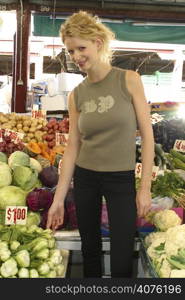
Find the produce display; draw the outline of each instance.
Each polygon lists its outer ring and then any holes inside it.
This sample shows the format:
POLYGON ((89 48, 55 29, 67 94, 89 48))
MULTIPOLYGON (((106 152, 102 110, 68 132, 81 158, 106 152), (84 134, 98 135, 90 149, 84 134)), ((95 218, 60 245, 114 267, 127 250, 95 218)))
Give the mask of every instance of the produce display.
POLYGON ((174 211, 170 210, 163 210, 155 213, 152 218, 153 222, 156 227, 156 231, 152 232, 145 236, 144 243, 146 250, 148 256, 153 268, 159 277, 164 278, 185 278, 185 224, 183 224, 181 219, 174 211))
POLYGON ((49 229, 43 229, 35 225, 29 226, 30 227, 18 225, 12 226, 6 226, 0 225, 0 278, 48 278, 63 277, 64 271, 63 257, 60 250, 56 248, 56 243, 51 230, 49 229))
POLYGON ((185 120, 181 118, 173 118, 171 119, 165 119, 153 125, 153 129, 155 142, 162 145, 163 151, 168 152, 173 148, 174 144, 176 139, 183 140, 185 140, 185 120))
MULTIPOLYGON (((15 113, 6 114, 0 113, 0 225, 0 261, 0 276, 6 278, 11 277, 28 278, 43 277, 53 277, 62 276, 63 268, 61 255, 55 244, 51 231, 46 229, 48 211, 53 201, 55 189, 58 181, 60 168, 66 145, 66 137, 69 131, 69 118, 65 117, 61 120, 52 117, 48 120, 15 113), (26 225, 4 225, 6 206, 26 206, 28 210, 27 214, 26 225), (57 263, 50 263, 54 259, 57 263), (6 270, 12 270, 7 273, 6 270)), ((176 139, 185 139, 185 123, 182 119, 162 120, 153 125, 155 144, 155 150, 154 165, 160 168, 157 177, 152 182, 151 190, 152 194, 152 210, 145 218, 146 222, 150 222, 155 227, 155 231, 147 235, 144 242, 148 256, 155 270, 159 277, 185 277, 185 245, 179 241, 185 238, 185 228, 182 224, 182 220, 171 208, 185 208, 185 153, 173 149, 176 139), (176 229, 177 235, 173 234, 176 229)), ((78 229, 74 199, 73 189, 71 185, 66 197, 64 208, 64 222, 58 229, 78 229)), ((141 163, 141 143, 136 141, 136 161, 141 163)), ((140 178, 136 178, 136 190, 140 184, 140 178)))
POLYGON ((20 114, 12 113, 8 114, 0 113, 0 128, 3 129, 9 129, 15 132, 18 132, 24 134, 23 141, 24 142, 26 143, 30 141, 36 142, 43 141, 42 136, 48 132, 43 129, 47 125, 47 121, 43 119, 31 118, 31 116, 20 114))

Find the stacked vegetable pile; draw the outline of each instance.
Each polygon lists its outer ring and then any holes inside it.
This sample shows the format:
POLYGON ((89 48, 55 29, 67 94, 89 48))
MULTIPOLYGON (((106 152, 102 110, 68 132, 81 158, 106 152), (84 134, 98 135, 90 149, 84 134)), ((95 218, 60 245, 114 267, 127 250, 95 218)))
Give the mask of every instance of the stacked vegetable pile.
MULTIPOLYGON (((25 206, 27 205, 31 212, 35 212, 34 207, 35 203, 32 196, 29 195, 36 190, 41 189, 42 193, 42 199, 39 198, 38 206, 37 215, 40 215, 41 210, 48 210, 53 200, 53 192, 50 190, 57 185, 58 179, 58 171, 56 167, 52 166, 42 168, 38 161, 33 158, 30 158, 29 155, 22 151, 15 151, 8 157, 2 152, 0 156, 0 160, 5 160, 0 162, 0 217, 1 215, 0 222, 4 225, 4 220, 5 210, 7 206, 25 206)), ((35 218, 37 219, 35 224, 39 224, 39 218, 35 218)))
POLYGON ((185 121, 184 119, 176 118, 172 118, 174 119, 165 120, 161 120, 163 121, 157 123, 153 125, 153 129, 155 142, 161 144, 163 149, 165 152, 169 152, 173 147, 176 139, 183 140, 185 139, 185 121))
POLYGON ((47 121, 43 119, 39 118, 37 119, 27 115, 21 114, 12 113, 8 114, 0 113, 0 128, 5 129, 9 129, 15 132, 23 133, 24 135, 23 142, 27 143, 28 142, 30 141, 37 142, 43 141, 42 136, 47 133, 44 129, 47 123, 47 121))
POLYGON ((63 257, 60 250, 56 248, 55 239, 53 236, 52 231, 48 229, 44 230, 34 225, 30 227, 22 226, 4 226, 0 225, 0 277, 7 278, 40 278, 38 277, 48 278, 63 277, 64 271, 63 257))
MULTIPOLYGON (((40 118, 33 118, 28 115, 12 113, 7 114, 0 112, 0 128, 3 130, 10 130, 13 132, 17 132, 23 134, 23 142, 26 143, 32 142, 36 143, 43 142, 48 145, 49 148, 53 148, 56 144, 56 139, 55 132, 62 133, 69 133, 69 118, 66 116, 61 120, 58 121, 56 118, 50 118, 48 122, 46 119, 40 118)), ((10 141, 5 139, 4 142, 5 143, 10 141)), ((18 149, 21 150, 23 149, 18 149)))
POLYGON ((146 249, 148 255, 150 259, 154 269, 160 278, 185 278, 185 224, 181 225, 182 221, 180 217, 172 210, 163 210, 154 213, 150 216, 150 220, 156 227, 157 231, 151 233, 145 237, 144 242, 146 249))
POLYGON ((69 131, 69 118, 66 117, 59 121, 58 122, 56 118, 50 118, 44 129, 46 132, 47 133, 43 135, 43 140, 47 142, 47 145, 51 148, 53 148, 56 144, 56 132, 61 133, 68 133, 69 131))

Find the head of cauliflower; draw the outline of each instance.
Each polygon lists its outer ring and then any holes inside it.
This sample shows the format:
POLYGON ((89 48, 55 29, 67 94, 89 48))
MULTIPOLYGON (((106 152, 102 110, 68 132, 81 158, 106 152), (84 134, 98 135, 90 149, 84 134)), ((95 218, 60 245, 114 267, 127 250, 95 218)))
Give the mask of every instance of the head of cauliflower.
POLYGON ((178 216, 174 210, 166 209, 162 210, 161 210, 156 213, 153 218, 153 223, 157 229, 161 231, 165 231, 169 229, 168 228, 176 226, 181 224, 182 222, 181 218, 178 216))

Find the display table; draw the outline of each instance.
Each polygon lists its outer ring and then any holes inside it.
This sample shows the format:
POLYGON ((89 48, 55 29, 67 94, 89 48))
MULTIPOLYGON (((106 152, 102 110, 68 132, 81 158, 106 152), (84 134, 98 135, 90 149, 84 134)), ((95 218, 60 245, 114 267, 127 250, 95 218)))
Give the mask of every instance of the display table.
MULTIPOLYGON (((78 230, 59 230, 55 232, 54 236, 56 240, 57 246, 57 248, 62 249, 64 252, 64 249, 70 251, 68 252, 77 253, 74 251, 81 251, 81 239, 78 230)), ((106 278, 106 277, 110 278, 110 238, 108 237, 102 237, 102 249, 103 255, 104 269, 104 273, 103 277, 106 278)), ((139 252, 140 248, 140 242, 139 238, 135 237, 134 251, 139 252)))
MULTIPOLYGON (((81 239, 78 230, 59 230, 55 232, 54 236, 56 240, 57 246, 59 249, 76 250, 81 250, 81 239)), ((110 241, 109 237, 102 237, 102 250, 105 251, 109 251, 110 249, 110 241)))

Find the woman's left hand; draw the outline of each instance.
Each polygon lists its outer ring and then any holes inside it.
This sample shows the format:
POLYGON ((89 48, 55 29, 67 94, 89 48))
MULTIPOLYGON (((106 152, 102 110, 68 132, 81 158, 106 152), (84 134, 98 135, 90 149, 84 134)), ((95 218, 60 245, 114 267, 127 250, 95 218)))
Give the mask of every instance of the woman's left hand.
POLYGON ((151 205, 151 194, 150 189, 145 189, 139 188, 136 195, 136 201, 137 211, 138 217, 142 217, 146 216, 146 214, 150 211, 151 205))

